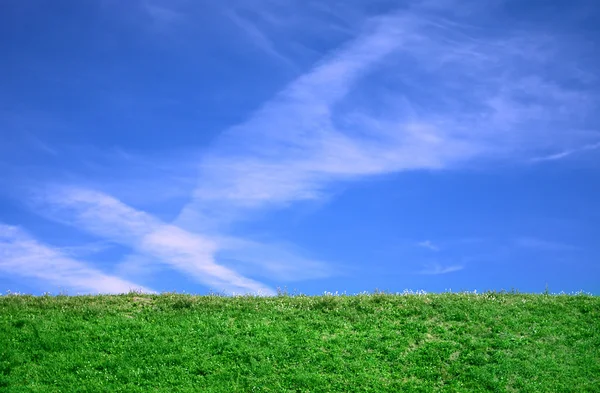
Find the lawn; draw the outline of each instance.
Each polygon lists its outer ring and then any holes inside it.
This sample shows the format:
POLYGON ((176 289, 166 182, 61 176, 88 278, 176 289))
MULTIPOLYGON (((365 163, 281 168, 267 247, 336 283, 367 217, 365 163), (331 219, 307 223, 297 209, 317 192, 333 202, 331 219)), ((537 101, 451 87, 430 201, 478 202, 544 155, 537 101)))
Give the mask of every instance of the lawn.
POLYGON ((488 292, 484 294, 365 294, 349 296, 317 296, 235 297, 170 294, 152 295, 46 296, 0 295, 0 392, 379 392, 600 392, 600 297, 582 294, 566 295, 503 293, 488 292))

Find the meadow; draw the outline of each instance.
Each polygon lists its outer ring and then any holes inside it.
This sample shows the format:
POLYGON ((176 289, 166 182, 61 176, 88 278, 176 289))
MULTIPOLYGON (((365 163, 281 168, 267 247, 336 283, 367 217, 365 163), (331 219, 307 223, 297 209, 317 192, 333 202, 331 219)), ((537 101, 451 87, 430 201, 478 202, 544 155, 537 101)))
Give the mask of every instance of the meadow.
POLYGON ((465 293, 426 294, 422 293, 303 296, 283 294, 273 297, 167 294, 153 295, 138 294, 82 296, 48 296, 10 295, 0 296, 0 392, 421 392, 600 392, 600 297, 585 294, 565 295, 487 292, 483 294, 465 293))

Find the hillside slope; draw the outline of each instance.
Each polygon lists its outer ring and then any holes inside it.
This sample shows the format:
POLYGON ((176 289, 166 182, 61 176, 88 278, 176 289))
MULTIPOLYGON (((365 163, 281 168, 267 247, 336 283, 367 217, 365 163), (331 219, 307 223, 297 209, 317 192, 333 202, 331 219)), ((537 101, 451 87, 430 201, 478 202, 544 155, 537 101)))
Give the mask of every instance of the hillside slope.
POLYGON ((141 295, 133 294, 112 296, 34 296, 13 295, 0 297, 0 392, 477 392, 600 392, 600 298, 588 295, 470 294, 452 294, 324 296, 234 297, 176 295, 141 295))

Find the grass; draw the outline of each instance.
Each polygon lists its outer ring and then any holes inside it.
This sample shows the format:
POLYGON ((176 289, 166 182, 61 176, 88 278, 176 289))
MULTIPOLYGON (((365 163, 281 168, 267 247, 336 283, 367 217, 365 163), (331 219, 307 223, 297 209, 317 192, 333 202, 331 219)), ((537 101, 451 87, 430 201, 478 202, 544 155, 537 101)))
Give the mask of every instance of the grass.
POLYGON ((555 295, 507 294, 490 292, 483 294, 428 294, 396 295, 379 293, 350 296, 282 296, 266 298, 251 297, 194 296, 173 294, 151 295, 132 294, 112 296, 0 296, 0 392, 415 392, 600 392, 600 297, 586 295, 555 295))

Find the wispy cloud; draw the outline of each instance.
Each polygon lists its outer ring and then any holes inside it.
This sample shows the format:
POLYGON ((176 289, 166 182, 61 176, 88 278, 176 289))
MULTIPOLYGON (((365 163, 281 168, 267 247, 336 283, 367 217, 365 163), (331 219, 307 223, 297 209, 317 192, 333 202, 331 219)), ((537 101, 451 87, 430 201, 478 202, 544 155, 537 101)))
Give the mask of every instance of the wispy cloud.
POLYGON ((235 9, 230 9, 225 14, 228 18, 240 31, 246 39, 259 49, 269 56, 295 70, 297 67, 295 63, 287 56, 277 49, 275 42, 268 35, 263 32, 258 23, 248 19, 239 14, 235 9))
POLYGON ((152 210, 153 214, 167 221, 179 213, 180 201, 188 199, 196 184, 198 152, 184 149, 169 151, 140 152, 115 147, 108 149, 76 144, 70 145, 62 144, 60 148, 61 162, 54 165, 48 165, 44 162, 26 165, 16 165, 12 162, 2 174, 8 178, 6 184, 0 183, 0 189, 10 184, 10 189, 31 190, 34 195, 43 191, 41 184, 46 184, 51 177, 53 184, 76 184, 78 188, 100 189, 105 193, 134 206, 152 210))
MULTIPOLYGON (((287 86, 241 124, 228 128, 200 159, 197 187, 175 221, 168 223, 128 205, 108 193, 68 187, 47 191, 44 208, 51 208, 56 218, 131 248, 137 253, 152 257, 216 290, 273 293, 266 286, 242 275, 239 270, 275 278, 314 277, 334 274, 324 263, 303 258, 288 249, 229 236, 230 224, 246 219, 262 209, 284 207, 301 200, 322 199, 337 182, 358 180, 365 177, 410 170, 445 170, 496 159, 522 159, 556 147, 564 148, 590 143, 599 134, 565 132, 583 128, 587 114, 598 108, 596 97, 588 91, 561 83, 554 75, 569 71, 554 63, 555 54, 569 42, 532 31, 512 31, 509 26, 497 31, 483 31, 484 27, 448 18, 462 14, 456 2, 443 2, 448 17, 440 17, 440 5, 409 7, 369 20, 354 37, 287 86), (215 262, 220 254, 232 267, 215 262), (554 73, 546 72, 552 62, 554 73)), ((233 20, 260 49, 283 61, 287 59, 267 31, 234 13, 233 20)), ((446 274, 464 267, 432 264, 421 274, 446 274)), ((167 21, 172 17, 164 2, 147 11, 167 21)), ((421 247, 437 249, 433 243, 422 242, 421 247)))
POLYGON ((549 148, 548 143, 564 144, 588 139, 596 134, 564 134, 564 130, 577 126, 596 105, 593 95, 560 84, 543 71, 553 59, 546 47, 548 38, 532 32, 526 40, 509 32, 503 37, 473 38, 477 27, 441 18, 417 9, 389 14, 370 22, 363 33, 333 53, 311 71, 300 77, 268 102, 247 121, 226 131, 202 160, 198 185, 193 200, 182 211, 176 223, 187 228, 202 229, 202 223, 216 220, 213 211, 219 211, 222 223, 243 217, 249 209, 285 206, 295 201, 321 198, 335 182, 406 170, 429 170, 455 168, 473 161, 513 158, 549 148), (374 85, 379 87, 378 93, 372 91, 374 85))
POLYGON ((167 224, 145 212, 134 209, 114 198, 105 194, 84 189, 70 188, 57 188, 38 198, 38 203, 48 211, 51 217, 72 225, 116 243, 128 246, 139 253, 148 255, 208 286, 217 291, 242 292, 249 292, 268 295, 274 293, 271 289, 253 280, 246 278, 232 270, 215 263, 213 255, 217 250, 217 244, 211 239, 185 231, 173 225, 167 224))
POLYGON ((574 251, 579 250, 579 247, 570 244, 542 239, 530 237, 522 237, 515 240, 516 245, 523 248, 528 248, 537 250, 553 252, 554 251, 574 251))
MULTIPOLYGON (((548 40, 547 36, 532 32, 473 39, 479 28, 409 9, 372 20, 363 32, 285 88, 245 122, 226 131, 202 160, 198 185, 192 201, 184 208, 175 223, 184 228, 201 231, 224 231, 230 223, 246 218, 251 210, 288 206, 295 201, 319 199, 327 195, 328 188, 335 182, 357 180, 363 177, 406 170, 435 170, 460 167, 470 162, 521 157, 549 147, 549 141, 561 145, 592 138, 595 133, 565 135, 564 130, 578 127, 581 119, 595 107, 593 95, 562 85, 544 71, 553 60, 553 51, 564 44, 558 37, 548 40), (555 42, 558 47, 547 48, 555 42), (381 86, 374 92, 372 86, 381 86)), ((443 274, 461 270, 463 265, 445 266, 434 264, 423 270, 421 274, 443 274)), ((425 247, 434 250, 437 245, 424 243, 425 247)))
POLYGON ((576 154, 582 153, 587 151, 591 151, 595 150, 600 149, 600 142, 598 143, 585 145, 579 148, 565 150, 558 153, 542 156, 532 158, 530 162, 535 162, 554 161, 566 158, 576 154))
POLYGON ((253 208, 287 203, 296 200, 318 198, 328 182, 364 175, 382 173, 405 168, 439 167, 444 157, 469 148, 456 141, 439 139, 436 128, 417 123, 399 124, 392 130, 377 130, 353 136, 336 129, 333 117, 333 106, 347 95, 352 84, 387 56, 405 45, 412 38, 406 31, 416 22, 399 15, 392 15, 380 19, 371 30, 345 46, 310 72, 299 78, 258 111, 249 121, 226 132, 202 162, 199 186, 195 193, 195 201, 186 207, 180 216, 179 222, 186 225, 197 217, 210 215, 207 210, 213 211, 215 202, 223 210, 253 208), (436 151, 443 146, 446 151, 436 151))
POLYGON ((146 13, 146 15, 150 17, 156 28, 162 28, 167 27, 175 23, 182 21, 184 15, 182 12, 175 8, 173 2, 144 0, 140 3, 142 11, 146 13))
POLYGON ((428 249, 432 251, 439 251, 440 249, 440 247, 429 240, 427 240, 417 243, 417 246, 428 249))
POLYGON ((440 264, 436 263, 426 264, 423 270, 419 271, 418 274, 427 275, 439 275, 446 274, 462 270, 465 267, 462 265, 458 265, 444 266, 440 264))
POLYGON ((220 250, 217 255, 220 261, 235 268, 236 271, 249 273, 281 282, 289 282, 323 278, 338 275, 344 270, 338 266, 333 266, 329 263, 313 259, 302 254, 306 253, 291 244, 266 243, 236 238, 223 238, 218 240, 220 250))
POLYGON ((57 247, 56 249, 63 254, 73 258, 77 258, 95 254, 105 251, 109 250, 114 245, 106 241, 94 241, 94 242, 72 245, 57 247))
POLYGON ((50 146, 49 144, 43 141, 38 137, 31 133, 27 132, 24 133, 24 134, 26 138, 31 144, 33 146, 37 149, 46 153, 53 156, 57 156, 58 155, 58 151, 50 146))
POLYGON ((16 227, 3 224, 0 224, 0 270, 7 274, 42 280, 58 288, 84 292, 105 293, 126 293, 133 290, 147 292, 152 292, 151 290, 126 280, 104 273, 99 270, 92 268, 87 264, 66 256, 56 249, 40 243, 23 231, 16 227))

